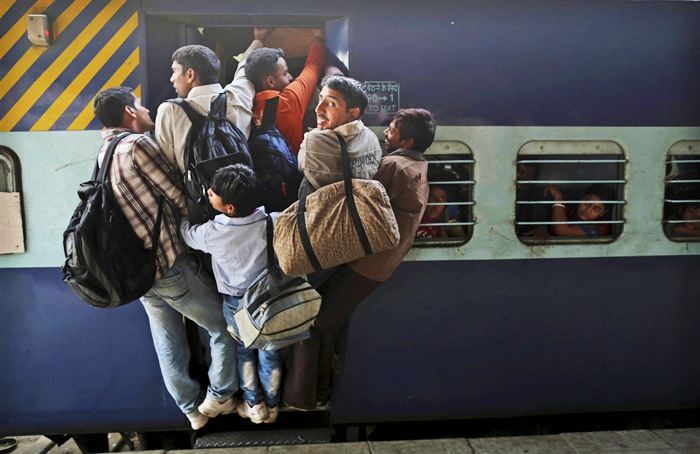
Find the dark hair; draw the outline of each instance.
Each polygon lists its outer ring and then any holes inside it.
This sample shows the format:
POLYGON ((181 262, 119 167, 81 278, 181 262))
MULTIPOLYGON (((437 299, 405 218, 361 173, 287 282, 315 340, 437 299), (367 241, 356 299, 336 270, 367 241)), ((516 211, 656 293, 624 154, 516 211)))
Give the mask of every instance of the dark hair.
POLYGON ((437 188, 443 189, 446 193, 449 201, 454 201, 456 197, 458 185, 454 184, 446 184, 449 182, 457 181, 457 176, 451 171, 443 168, 432 172, 428 175, 429 187, 430 189, 437 188))
POLYGON ((236 208, 236 217, 246 217, 253 213, 255 209, 262 205, 263 199, 263 186, 261 181, 255 174, 252 169, 243 164, 234 164, 218 169, 211 181, 211 190, 220 197, 223 204, 231 204, 236 208))
POLYGON ((337 91, 342 94, 346 107, 346 112, 353 108, 359 108, 359 113, 358 118, 363 114, 368 104, 368 94, 363 84, 356 80, 348 77, 335 75, 333 76, 325 77, 322 82, 322 86, 337 91))
POLYGON ((277 64, 279 59, 284 57, 284 53, 282 49, 268 48, 262 48, 254 50, 250 53, 245 63, 245 75, 253 84, 257 92, 264 90, 264 79, 271 75, 275 74, 278 68, 277 64))
POLYGON ((395 114, 394 118, 401 140, 413 139, 413 144, 412 149, 423 153, 432 143, 435 135, 436 125, 430 112, 424 109, 412 108, 410 109, 401 109, 395 114))
POLYGON ((135 96, 132 89, 128 87, 120 86, 105 89, 98 93, 95 97, 93 105, 95 115, 102 124, 106 127, 118 127, 122 125, 124 110, 127 106, 135 108, 135 96))
POLYGON ((189 45, 178 48, 172 55, 172 61, 177 61, 182 67, 183 73, 192 68, 199 78, 199 82, 203 85, 213 84, 218 82, 220 67, 220 63, 218 58, 214 52, 206 46, 198 45, 189 45))
MULTIPOLYGON (((585 189, 581 197, 582 199, 588 196, 592 195, 596 196, 603 202, 608 201, 612 201, 616 200, 616 196, 614 190, 608 186, 601 184, 593 184, 585 189)), ((612 207, 612 204, 604 203, 605 209, 609 211, 612 207)))

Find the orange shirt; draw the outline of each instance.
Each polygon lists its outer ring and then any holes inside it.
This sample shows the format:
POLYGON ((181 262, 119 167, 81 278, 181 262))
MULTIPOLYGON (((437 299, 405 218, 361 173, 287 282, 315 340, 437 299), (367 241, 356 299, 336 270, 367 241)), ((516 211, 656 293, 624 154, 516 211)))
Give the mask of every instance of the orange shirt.
POLYGON ((312 45, 304 69, 298 77, 280 92, 272 90, 267 90, 256 94, 253 110, 253 121, 258 128, 261 123, 266 100, 279 93, 279 100, 275 124, 282 135, 289 143, 295 155, 299 150, 304 137, 303 122, 304 113, 315 88, 325 60, 325 43, 316 41, 312 45))

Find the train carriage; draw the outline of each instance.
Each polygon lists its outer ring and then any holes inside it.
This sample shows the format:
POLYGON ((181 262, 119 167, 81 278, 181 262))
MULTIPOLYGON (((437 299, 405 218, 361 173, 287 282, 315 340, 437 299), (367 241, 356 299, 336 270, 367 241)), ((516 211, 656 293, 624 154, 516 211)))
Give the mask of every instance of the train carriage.
POLYGON ((221 45, 229 75, 239 54, 249 45, 254 26, 273 26, 297 36, 314 27, 326 28, 328 50, 369 88, 370 104, 362 119, 379 137, 397 109, 420 106, 432 111, 438 124, 436 141, 426 154, 432 170, 453 174, 443 227, 453 232, 443 237, 419 240, 394 276, 361 305, 351 320, 342 378, 335 384, 331 416, 334 424, 630 410, 686 409, 700 406, 700 243, 694 238, 668 238, 664 210, 677 201, 667 195, 670 184, 700 185, 691 175, 700 160, 700 7, 693 1, 531 1, 279 2, 115 0, 4 0, 0 6, 0 108, 3 248, 0 260, 0 433, 17 435, 186 429, 187 421, 164 388, 143 307, 137 303, 107 311, 85 306, 60 279, 62 233, 77 202, 76 189, 89 177, 102 139, 90 105, 96 92, 113 85, 130 85, 154 114, 158 104, 176 95, 168 81, 172 51, 185 44, 221 45), (596 238, 539 240, 519 234, 517 185, 560 184, 578 197, 583 186, 598 182, 612 186, 616 195, 605 235, 596 238), (48 46, 35 45, 27 39, 27 14, 45 15, 50 20, 48 46), (536 181, 517 178, 517 164, 536 164, 540 170, 536 181))

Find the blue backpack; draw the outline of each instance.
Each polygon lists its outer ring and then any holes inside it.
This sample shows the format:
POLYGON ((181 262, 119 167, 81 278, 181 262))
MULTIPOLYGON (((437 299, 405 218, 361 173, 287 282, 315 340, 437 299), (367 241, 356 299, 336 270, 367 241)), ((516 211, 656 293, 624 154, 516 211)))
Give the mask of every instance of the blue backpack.
POLYGON ((248 142, 248 146, 253 163, 253 167, 256 174, 263 182, 265 192, 264 201, 266 213, 282 211, 295 202, 298 198, 298 191, 302 180, 302 176, 298 169, 298 162, 288 142, 281 134, 275 125, 279 96, 266 100, 261 126, 252 132, 248 142))

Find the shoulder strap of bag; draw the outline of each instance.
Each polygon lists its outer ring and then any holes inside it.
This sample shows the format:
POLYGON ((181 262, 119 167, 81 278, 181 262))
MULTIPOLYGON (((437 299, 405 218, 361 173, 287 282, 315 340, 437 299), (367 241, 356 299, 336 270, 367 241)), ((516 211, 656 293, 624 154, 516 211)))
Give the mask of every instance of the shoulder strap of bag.
POLYGON ((125 137, 131 134, 131 132, 125 132, 112 139, 107 149, 103 158, 102 165, 96 178, 95 181, 99 181, 100 183, 104 184, 107 175, 111 167, 112 159, 115 150, 118 143, 125 137))
POLYGON ((305 220, 306 200, 309 189, 308 190, 309 183, 307 181, 302 188, 297 211, 297 220, 301 242, 305 252, 309 260, 315 271, 320 271, 323 269, 312 247, 305 220))
POLYGON ((157 218, 151 238, 152 245, 151 250, 154 261, 157 254, 157 248, 159 241, 162 216, 164 200, 164 196, 161 196, 159 200, 159 204, 157 218))
POLYGON ((346 198, 353 223, 366 256, 372 254, 372 248, 363 225, 360 218, 356 205, 352 189, 352 176, 350 166, 350 160, 345 141, 340 135, 336 134, 340 144, 341 150, 341 159, 344 175, 344 182, 346 198))
POLYGON ((173 99, 167 101, 175 104, 179 106, 183 109, 191 123, 194 125, 200 124, 204 120, 205 116, 200 113, 194 108, 185 100, 181 98, 173 99))
POLYGON ((227 100, 226 93, 222 92, 215 98, 211 101, 210 108, 210 116, 217 118, 225 118, 227 111, 227 100))
POLYGON ((275 256, 273 243, 274 233, 274 229, 272 220, 271 216, 267 213, 266 220, 266 226, 267 248, 268 265, 268 269, 275 274, 277 279, 281 280, 283 277, 281 269, 277 265, 277 260, 275 256))

